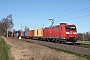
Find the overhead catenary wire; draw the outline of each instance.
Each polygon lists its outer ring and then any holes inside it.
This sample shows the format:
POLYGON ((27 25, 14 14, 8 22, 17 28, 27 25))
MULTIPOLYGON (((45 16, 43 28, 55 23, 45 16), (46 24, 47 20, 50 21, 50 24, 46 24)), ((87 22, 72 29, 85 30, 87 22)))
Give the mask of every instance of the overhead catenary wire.
POLYGON ((79 10, 73 12, 63 15, 62 15, 56 18, 64 17, 72 14, 81 12, 82 11, 90 9, 90 7, 89 7, 79 10))
POLYGON ((65 19, 68 21, 78 19, 88 17, 90 16, 90 13, 89 12, 90 10, 86 11, 84 11, 88 13, 89 14, 85 14, 83 13, 85 12, 81 12, 85 15, 73 18, 71 18, 73 16, 68 16, 68 17, 72 19, 65 19))
MULTIPOLYGON (((79 10, 77 9, 76 11, 66 14, 53 18, 55 20, 59 18, 65 17, 73 14, 78 13, 83 11, 88 10, 90 9, 90 7, 87 7, 79 10)), ((88 0, 80 4, 70 8, 65 10, 60 13, 58 13, 58 15, 62 13, 64 13, 73 9, 77 8, 82 5, 87 4, 85 3, 90 2, 90 0, 88 0)), ((82 18, 90 16, 88 15, 84 15, 86 16, 75 17, 77 18, 67 19, 68 20, 72 20, 82 18)), ((49 18, 47 20, 43 22, 43 23, 47 22, 49 18)), ((54 14, 54 16, 55 16, 55 15, 54 14)))
POLYGON ((88 15, 86 15, 74 18, 70 19, 68 19, 68 21, 71 20, 82 18, 84 18, 90 16, 90 14, 88 15))
MULTIPOLYGON (((69 18, 71 18, 71 19, 66 19, 66 21, 75 20, 75 19, 85 18, 85 17, 89 17, 90 16, 89 11, 90 11, 90 7, 88 7, 77 11, 75 11, 68 14, 59 18, 62 18, 67 16, 69 16, 69 18), (78 13, 81 14, 82 13, 82 14, 87 13, 87 14, 85 14, 84 16, 79 16, 79 17, 72 18, 72 15, 71 14, 75 14, 75 13, 78 13), (84 11, 84 10, 87 10, 87 11, 84 11), (70 14, 71 16, 69 16, 70 14), (78 12, 81 12, 81 13, 78 12), (82 11, 82 12, 81 11, 82 11), (83 11, 84 11, 84 12, 83 11)), ((77 15, 76 15, 77 16, 77 15)), ((63 21, 64 21, 64 20, 63 21)))
MULTIPOLYGON (((83 12, 72 15, 64 16, 66 17, 70 17, 75 16, 79 14, 83 14, 88 13, 89 16, 89 11, 85 11, 83 12)), ((62 18, 63 18, 63 17, 62 16, 62 18)))
MULTIPOLYGON (((64 13, 68 11, 76 8, 90 1, 90 0, 88 0, 80 4, 70 8, 65 10, 60 13, 56 14, 58 15, 62 13, 64 13)), ((56 18, 58 18, 57 16, 56 18)), ((55 15, 54 14, 54 16, 55 16, 55 15)))
MULTIPOLYGON (((77 9, 76 11, 66 14, 53 18, 55 20, 59 18, 65 17, 70 15, 73 14, 78 13, 82 11, 84 11, 90 9, 90 7, 86 7, 88 8, 84 8, 79 10, 77 9)), ((62 13, 64 13, 73 9, 77 8, 82 5, 87 4, 85 3, 90 2, 90 0, 88 0, 84 2, 71 8, 65 10, 58 14, 58 15, 62 13)), ((84 16, 82 17, 77 17, 77 19, 79 18, 83 18, 88 16, 84 16)), ((54 14, 54 16, 55 16, 55 15, 54 14)), ((76 19, 76 18, 75 17, 75 19, 76 19)))

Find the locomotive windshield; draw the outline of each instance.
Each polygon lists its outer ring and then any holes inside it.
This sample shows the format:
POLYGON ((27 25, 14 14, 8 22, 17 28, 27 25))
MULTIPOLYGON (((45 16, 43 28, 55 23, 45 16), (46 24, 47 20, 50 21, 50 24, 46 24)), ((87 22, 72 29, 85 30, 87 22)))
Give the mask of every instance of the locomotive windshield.
POLYGON ((67 25, 66 27, 65 25, 66 30, 76 30, 76 27, 71 25, 67 25))

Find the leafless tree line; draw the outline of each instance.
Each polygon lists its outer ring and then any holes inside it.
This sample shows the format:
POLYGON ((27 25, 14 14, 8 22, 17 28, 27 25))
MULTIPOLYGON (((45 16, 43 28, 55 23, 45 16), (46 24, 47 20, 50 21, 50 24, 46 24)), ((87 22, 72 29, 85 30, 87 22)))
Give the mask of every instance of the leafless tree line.
POLYGON ((10 15, 7 16, 7 17, 0 20, 0 35, 6 36, 7 32, 7 29, 10 33, 10 31, 13 27, 14 25, 11 13, 10 15))
POLYGON ((83 41, 90 41, 90 32, 85 32, 87 33, 78 33, 78 40, 83 41))

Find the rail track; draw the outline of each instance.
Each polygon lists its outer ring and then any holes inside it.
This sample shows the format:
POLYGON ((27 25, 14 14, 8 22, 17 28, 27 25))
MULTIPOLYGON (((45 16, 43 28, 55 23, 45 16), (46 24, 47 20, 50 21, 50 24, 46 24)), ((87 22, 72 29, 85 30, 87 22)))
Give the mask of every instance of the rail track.
POLYGON ((90 48, 90 45, 88 44, 84 44, 76 43, 72 44, 68 43, 64 43, 67 45, 78 46, 79 47, 90 48))
MULTIPOLYGON (((69 45, 81 47, 86 48, 90 48, 90 45, 89 44, 85 44, 75 43, 64 43, 61 45, 69 45)), ((43 41, 45 40, 37 40, 39 41, 43 41)), ((52 42, 52 43, 56 43, 57 42, 52 42)), ((46 42, 48 42, 48 41, 44 41, 46 42)), ((24 37, 23 39, 25 40, 24 37)), ((33 39, 29 39, 32 40, 33 40, 33 39)), ((34 40, 35 40, 36 39, 34 39, 34 40)), ((59 43, 57 43, 57 44, 58 44, 59 43)), ((60 44, 61 44, 61 43, 60 42, 60 44)))

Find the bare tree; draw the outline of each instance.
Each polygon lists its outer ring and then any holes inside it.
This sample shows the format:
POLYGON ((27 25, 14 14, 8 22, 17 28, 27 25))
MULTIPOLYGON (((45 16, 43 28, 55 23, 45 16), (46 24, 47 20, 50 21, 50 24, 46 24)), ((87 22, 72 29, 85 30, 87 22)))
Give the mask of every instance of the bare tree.
POLYGON ((78 40, 81 40, 82 42, 83 38, 82 36, 84 35, 82 33, 78 33, 78 40))
POLYGON ((13 27, 14 23, 13 22, 12 15, 11 14, 9 15, 5 18, 1 19, 0 24, 0 32, 3 32, 1 33, 6 35, 7 34, 7 30, 11 30, 13 27))
POLYGON ((87 33, 78 33, 78 40, 83 41, 90 41, 90 32, 85 32, 87 33))

